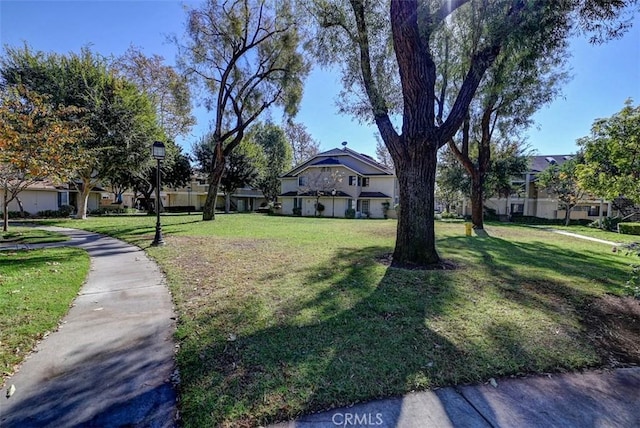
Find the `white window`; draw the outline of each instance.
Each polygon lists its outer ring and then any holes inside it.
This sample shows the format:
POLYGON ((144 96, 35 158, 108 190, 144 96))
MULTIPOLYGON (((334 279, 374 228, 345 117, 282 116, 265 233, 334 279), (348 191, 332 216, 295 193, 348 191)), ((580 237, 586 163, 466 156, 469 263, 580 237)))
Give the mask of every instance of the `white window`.
POLYGON ((369 185, 369 180, 371 180, 367 177, 363 177, 362 180, 362 187, 368 187, 369 185))
POLYGON ((355 186, 357 182, 357 177, 355 176, 349 176, 349 186, 355 186))
POLYGON ((301 186, 306 186, 307 184, 307 177, 305 176, 299 176, 298 179, 298 185, 301 186))

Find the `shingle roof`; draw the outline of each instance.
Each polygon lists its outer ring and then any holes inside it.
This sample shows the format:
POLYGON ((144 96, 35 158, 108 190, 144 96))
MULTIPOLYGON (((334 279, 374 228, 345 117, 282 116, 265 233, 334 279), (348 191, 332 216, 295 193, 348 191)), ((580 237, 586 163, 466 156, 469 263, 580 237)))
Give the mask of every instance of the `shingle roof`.
MULTIPOLYGON (((315 197, 316 196, 316 192, 314 191, 310 191, 299 193, 295 191, 289 191, 278 196, 285 197, 292 197, 311 196, 315 197)), ((336 193, 335 197, 343 197, 352 198, 352 196, 342 191, 336 191, 336 193)), ((330 192, 325 192, 327 193, 322 196, 326 197, 333 196, 330 192)))
POLYGON ((361 192, 359 196, 361 198, 389 198, 391 197, 381 192, 361 192))
POLYGON ((553 164, 560 165, 574 157, 573 155, 544 155, 540 156, 533 156, 531 159, 531 172, 539 172, 543 171, 553 164))

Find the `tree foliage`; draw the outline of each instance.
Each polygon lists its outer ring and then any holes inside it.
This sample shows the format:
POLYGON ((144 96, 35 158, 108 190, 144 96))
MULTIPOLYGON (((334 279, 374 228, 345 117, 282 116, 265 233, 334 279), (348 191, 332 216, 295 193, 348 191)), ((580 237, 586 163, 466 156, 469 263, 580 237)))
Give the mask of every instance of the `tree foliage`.
POLYGON ((191 112, 191 96, 188 81, 185 77, 178 74, 173 67, 164 64, 164 58, 159 55, 146 56, 140 48, 132 46, 123 55, 114 61, 113 68, 123 77, 137 86, 139 90, 146 94, 155 108, 159 124, 168 139, 172 141, 179 135, 186 135, 195 123, 195 118, 191 112))
POLYGON ((319 153, 319 142, 313 139, 304 125, 300 123, 296 123, 292 121, 288 121, 285 126, 284 129, 286 136, 292 148, 292 153, 293 165, 298 165, 319 153))
POLYGON ((2 87, 0 95, 0 185, 3 195, 3 230, 6 231, 8 226, 8 205, 12 200, 17 199, 22 191, 36 182, 48 179, 55 183, 62 183, 72 176, 75 168, 87 162, 86 153, 79 148, 78 141, 88 136, 88 129, 82 126, 75 118, 79 112, 77 108, 60 106, 54 108, 46 98, 20 85, 2 87))
POLYGON ((188 43, 183 47, 182 68, 202 85, 205 104, 213 114, 211 148, 214 155, 209 174, 209 190, 203 210, 203 220, 214 220, 215 201, 220 180, 224 172, 225 159, 240 144, 247 128, 264 112, 272 106, 281 106, 287 115, 295 115, 302 95, 303 80, 308 73, 308 65, 301 52, 300 22, 295 15, 294 2, 287 0, 272 2, 265 0, 241 0, 230 2, 207 0, 203 5, 188 11, 187 30, 188 43))
POLYGON ((286 135, 283 129, 276 125, 271 123, 258 123, 251 131, 251 135, 250 139, 261 149, 261 154, 258 167, 259 174, 256 185, 261 190, 268 202, 275 202, 280 192, 280 176, 292 167, 292 150, 290 145, 287 140, 286 135))
POLYGON ((595 25, 614 22, 627 3, 622 1, 572 0, 553 2, 542 0, 451 0, 441 1, 395 0, 376 2, 361 0, 311 0, 313 12, 321 28, 316 35, 318 58, 325 63, 339 63, 342 67, 345 92, 341 109, 374 121, 394 161, 398 178, 401 206, 393 264, 397 266, 438 266, 440 259, 435 247, 434 210, 434 194, 437 151, 454 136, 462 124, 482 79, 507 45, 525 46, 542 56, 564 44, 574 23, 584 16, 584 22, 595 25), (456 85, 439 85, 446 88, 444 94, 437 90, 438 78, 447 62, 441 60, 445 56, 439 36, 456 14, 477 10, 480 31, 472 40, 469 33, 454 34, 451 42, 470 46, 464 71, 464 79, 456 85))
POLYGON ((537 176, 538 182, 541 187, 546 187, 551 197, 557 197, 560 209, 565 210, 565 224, 569 226, 571 210, 583 199, 585 192, 579 184, 576 168, 579 162, 576 158, 564 162, 560 165, 556 164, 551 165, 537 176))
POLYGON ((157 125, 155 112, 148 98, 131 83, 114 75, 108 68, 106 59, 84 47, 79 54, 58 55, 54 53, 34 52, 26 45, 21 48, 6 48, 4 57, 0 61, 0 76, 5 85, 22 84, 30 90, 47 96, 51 104, 56 106, 77 107, 80 113, 73 119, 91 130, 89 136, 79 141, 81 149, 88 153, 86 164, 76 165, 74 181, 80 192, 77 209, 79 218, 86 218, 87 197, 94 186, 126 172, 140 171, 150 157, 151 141, 164 139, 162 131, 157 125))
MULTIPOLYGON (((518 153, 522 132, 532 124, 532 116, 539 108, 553 100, 558 93, 560 85, 567 80, 567 74, 564 70, 567 55, 566 44, 562 43, 549 47, 542 56, 538 51, 512 41, 504 44, 492 67, 488 70, 476 93, 474 100, 470 103, 468 113, 459 132, 449 142, 449 148, 466 170, 470 179, 471 220, 475 229, 483 229, 484 200, 491 196, 484 193, 492 190, 493 185, 486 186, 485 182, 491 176, 495 180, 500 172, 511 170, 520 165, 525 170, 515 171, 517 176, 526 173, 526 164, 518 153), (495 151, 517 156, 512 163, 505 156, 496 163, 492 158, 493 146, 498 146, 495 151)), ((469 45, 451 45, 450 40, 458 33, 469 32, 471 41, 477 40, 482 31, 480 24, 483 20, 478 17, 479 11, 471 9, 457 15, 442 36, 447 64, 443 68, 439 82, 442 95, 446 93, 447 85, 458 86, 463 80, 464 62, 468 61, 470 54, 459 50, 469 49, 469 45)), ((502 181, 506 186, 512 177, 506 176, 502 181)))
POLYGON ((577 172, 581 185, 592 193, 613 201, 621 195, 640 205, 640 106, 633 106, 632 100, 627 100, 622 110, 610 117, 594 121, 591 130, 591 135, 578 139, 577 143, 581 147, 584 158, 584 163, 577 166, 577 172))

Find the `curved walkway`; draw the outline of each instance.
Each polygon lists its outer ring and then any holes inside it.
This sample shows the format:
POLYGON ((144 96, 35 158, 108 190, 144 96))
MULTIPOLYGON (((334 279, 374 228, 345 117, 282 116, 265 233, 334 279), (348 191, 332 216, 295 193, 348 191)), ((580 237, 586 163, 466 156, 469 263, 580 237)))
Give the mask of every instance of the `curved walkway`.
POLYGON ((51 244, 32 245, 28 248, 75 246, 85 249, 91 257, 91 267, 87 280, 58 331, 48 336, 23 363, 17 373, 7 380, 5 386, 0 392, 0 426, 4 428, 17 427, 60 427, 83 426, 115 427, 124 426, 169 427, 175 426, 176 410, 176 396, 171 380, 174 370, 174 345, 172 336, 175 330, 175 317, 172 302, 162 274, 156 264, 149 259, 141 249, 99 234, 72 229, 47 228, 71 237, 70 241, 51 244), (16 390, 10 398, 4 398, 12 384, 16 390))

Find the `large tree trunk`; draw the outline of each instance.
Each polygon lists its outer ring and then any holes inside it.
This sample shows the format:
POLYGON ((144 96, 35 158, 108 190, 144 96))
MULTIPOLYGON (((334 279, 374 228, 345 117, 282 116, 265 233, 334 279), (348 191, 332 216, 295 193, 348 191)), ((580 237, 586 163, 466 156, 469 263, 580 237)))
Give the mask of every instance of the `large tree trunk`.
POLYGON ((398 219, 396 245, 393 257, 393 266, 410 268, 415 267, 428 267, 437 265, 440 261, 435 247, 434 202, 435 178, 437 158, 437 151, 432 148, 424 147, 421 154, 410 159, 405 159, 397 169, 400 197, 400 213, 398 219))
POLYGON ((8 186, 4 186, 3 193, 3 231, 6 232, 8 231, 8 221, 9 217, 8 208, 9 199, 8 194, 8 186))
POLYGON ((484 201, 483 184, 484 180, 483 178, 483 174, 479 173, 475 175, 474 174, 471 186, 471 219, 474 229, 484 229, 483 221, 484 201))
POLYGON ((566 205, 565 208, 565 226, 569 226, 570 224, 570 215, 572 207, 571 207, 568 205, 566 205))
POLYGON ((230 195, 231 197, 230 192, 226 192, 228 193, 225 193, 225 213, 228 214, 230 213, 230 206, 231 204, 230 195))
POLYGON ((203 209, 203 221, 215 220, 215 208, 218 190, 220 181, 224 172, 224 158, 218 159, 214 158, 213 165, 209 175, 209 187, 206 200, 203 209))
POLYGON ((82 179, 82 186, 79 193, 77 200, 77 205, 78 203, 76 218, 85 220, 87 217, 88 197, 92 187, 92 184, 90 180, 82 179))

